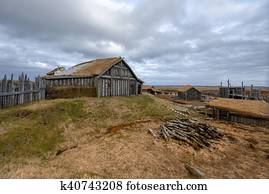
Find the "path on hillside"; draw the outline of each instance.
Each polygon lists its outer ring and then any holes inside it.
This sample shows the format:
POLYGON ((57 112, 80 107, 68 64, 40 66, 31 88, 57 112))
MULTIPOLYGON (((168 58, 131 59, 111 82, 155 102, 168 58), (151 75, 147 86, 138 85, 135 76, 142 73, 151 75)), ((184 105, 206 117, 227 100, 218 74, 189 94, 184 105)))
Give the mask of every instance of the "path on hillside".
POLYGON ((179 104, 174 102, 168 101, 170 100, 160 98, 152 95, 150 95, 151 97, 163 106, 175 112, 180 116, 188 117, 190 115, 191 109, 191 105, 187 105, 179 104))

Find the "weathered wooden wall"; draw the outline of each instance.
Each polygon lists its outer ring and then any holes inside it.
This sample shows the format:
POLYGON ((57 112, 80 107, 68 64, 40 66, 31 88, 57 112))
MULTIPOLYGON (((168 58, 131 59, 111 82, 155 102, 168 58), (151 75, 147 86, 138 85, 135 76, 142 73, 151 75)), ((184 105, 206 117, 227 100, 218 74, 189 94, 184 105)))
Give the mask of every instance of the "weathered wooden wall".
POLYGON ((184 100, 201 100, 201 93, 195 89, 193 88, 190 89, 184 92, 178 92, 178 98, 184 100))
POLYGON ((161 90, 161 92, 163 95, 176 96, 178 95, 178 92, 174 90, 161 90))
POLYGON ((241 123, 249 125, 251 125, 264 126, 269 127, 269 121, 261 119, 256 119, 250 118, 234 115, 230 115, 230 121, 235 122, 241 123))
POLYGON ((138 82, 132 73, 126 65, 122 62, 120 62, 108 70, 101 76, 98 78, 97 91, 98 96, 124 96, 137 95, 141 93, 141 83, 138 82))
POLYGON ((247 97, 245 95, 245 87, 220 87, 219 90, 219 96, 223 98, 243 98, 247 97))
POLYGON ((64 86, 94 86, 94 79, 93 77, 85 76, 54 76, 56 77, 46 78, 46 85, 47 87, 64 86))
POLYGON ((269 127, 269 121, 264 119, 258 118, 254 118, 241 115, 238 115, 233 113, 229 111, 224 110, 220 110, 216 108, 214 108, 213 111, 213 117, 220 120, 224 120, 233 122, 240 123, 248 125, 253 125, 269 127))
POLYGON ((45 84, 41 77, 37 77, 34 82, 30 81, 28 77, 22 73, 19 77, 19 80, 13 80, 13 74, 9 80, 6 75, 4 78, 0 83, 0 109, 5 108, 34 101, 45 99, 45 84))

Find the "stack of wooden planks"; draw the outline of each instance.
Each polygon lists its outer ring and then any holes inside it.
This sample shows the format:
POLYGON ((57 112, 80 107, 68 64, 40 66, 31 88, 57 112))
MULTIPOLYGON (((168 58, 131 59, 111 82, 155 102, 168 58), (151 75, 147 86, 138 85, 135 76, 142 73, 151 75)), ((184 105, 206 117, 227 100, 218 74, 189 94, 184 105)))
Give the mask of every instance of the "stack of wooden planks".
POLYGON ((223 136, 220 132, 217 131, 217 129, 204 123, 203 123, 189 119, 175 119, 177 120, 172 120, 161 124, 159 131, 157 133, 150 129, 149 130, 149 131, 154 137, 158 138, 162 138, 166 140, 170 139, 171 138, 184 142, 190 145, 195 149, 205 148, 210 146, 210 143, 216 140, 220 140, 223 136))

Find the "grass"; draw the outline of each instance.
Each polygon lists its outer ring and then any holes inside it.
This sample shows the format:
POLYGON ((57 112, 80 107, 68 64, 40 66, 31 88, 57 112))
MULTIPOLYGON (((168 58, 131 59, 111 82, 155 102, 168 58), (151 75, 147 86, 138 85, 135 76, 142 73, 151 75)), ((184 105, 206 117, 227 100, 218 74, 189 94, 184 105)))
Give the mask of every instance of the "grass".
POLYGON ((172 141, 157 140, 148 133, 147 129, 159 129, 160 120, 165 120, 176 116, 174 112, 161 105, 170 106, 170 102, 147 96, 141 96, 67 99, 47 100, 8 109, 0 110, 0 178, 178 178, 191 178, 185 168, 185 164, 190 164, 205 173, 205 178, 268 178, 268 144, 269 134, 267 128, 231 124, 215 121, 206 121, 217 128, 228 136, 210 148, 196 151, 186 145, 180 145, 172 141), (134 123, 138 120, 155 120, 153 122, 131 125, 113 133, 99 133, 100 131, 109 127, 134 123), (78 143, 78 148, 68 150, 59 156, 55 156, 55 150, 70 143, 78 143))
POLYGON ((78 139, 86 134, 85 129, 91 127, 95 132, 87 134, 91 136, 95 133, 114 125, 124 124, 138 120, 149 119, 166 119, 170 117, 174 117, 174 113, 166 109, 153 99, 150 96, 144 96, 121 97, 93 98, 69 99, 49 100, 36 103, 47 104, 51 104, 50 106, 46 106, 34 109, 35 104, 20 106, 0 111, 0 133, 2 128, 5 133, 0 134, 0 163, 7 163, 15 160, 22 159, 36 158, 47 159, 53 153, 58 145, 67 141, 64 130, 62 126, 73 125, 70 136, 74 136, 78 139), (76 134, 76 130, 81 132, 76 134))
POLYGON ((77 171, 73 173, 70 178, 73 179, 93 178, 108 178, 103 175, 98 174, 94 172, 88 171, 77 171))
POLYGON ((59 127, 58 129, 58 124, 64 122, 76 122, 80 119, 83 114, 83 101, 76 100, 71 102, 66 102, 62 101, 58 102, 56 101, 54 106, 45 109, 41 109, 35 110, 27 109, 27 106, 24 106, 1 111, 0 116, 0 126, 5 127, 9 123, 5 133, 0 136, 0 163, 8 162, 14 159, 34 157, 46 158, 49 153, 55 149, 56 145, 64 141, 62 133, 63 132, 59 127))
POLYGON ((163 120, 175 117, 175 114, 169 110, 165 108, 152 98, 146 95, 140 96, 118 97, 113 97, 99 98, 98 100, 94 99, 95 103, 90 105, 87 109, 87 125, 90 125, 98 130, 103 129, 101 128, 106 128, 112 125, 122 124, 126 124, 140 120, 152 119, 157 120, 163 120))
POLYGON ((127 107, 135 113, 135 114, 130 115, 130 119, 134 119, 134 120, 138 118, 151 119, 149 118, 158 119, 166 119, 171 118, 175 116, 171 111, 165 108, 153 99, 152 97, 148 96, 144 95, 146 96, 139 96, 137 97, 133 96, 128 98, 124 98, 124 100, 126 103, 127 107))

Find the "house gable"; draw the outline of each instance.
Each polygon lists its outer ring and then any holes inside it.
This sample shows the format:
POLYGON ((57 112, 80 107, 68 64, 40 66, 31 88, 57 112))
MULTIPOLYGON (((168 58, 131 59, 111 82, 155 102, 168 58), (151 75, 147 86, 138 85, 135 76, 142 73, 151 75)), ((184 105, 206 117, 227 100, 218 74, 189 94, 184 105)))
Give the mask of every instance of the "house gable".
POLYGON ((195 88, 194 87, 190 88, 190 89, 185 92, 187 93, 194 93, 201 94, 201 92, 195 88))
POLYGON ((99 77, 113 77, 124 78, 135 79, 139 82, 143 82, 139 79, 138 79, 134 72, 132 70, 126 62, 122 59, 122 60, 114 64, 113 64, 101 74, 100 73, 99 77))

